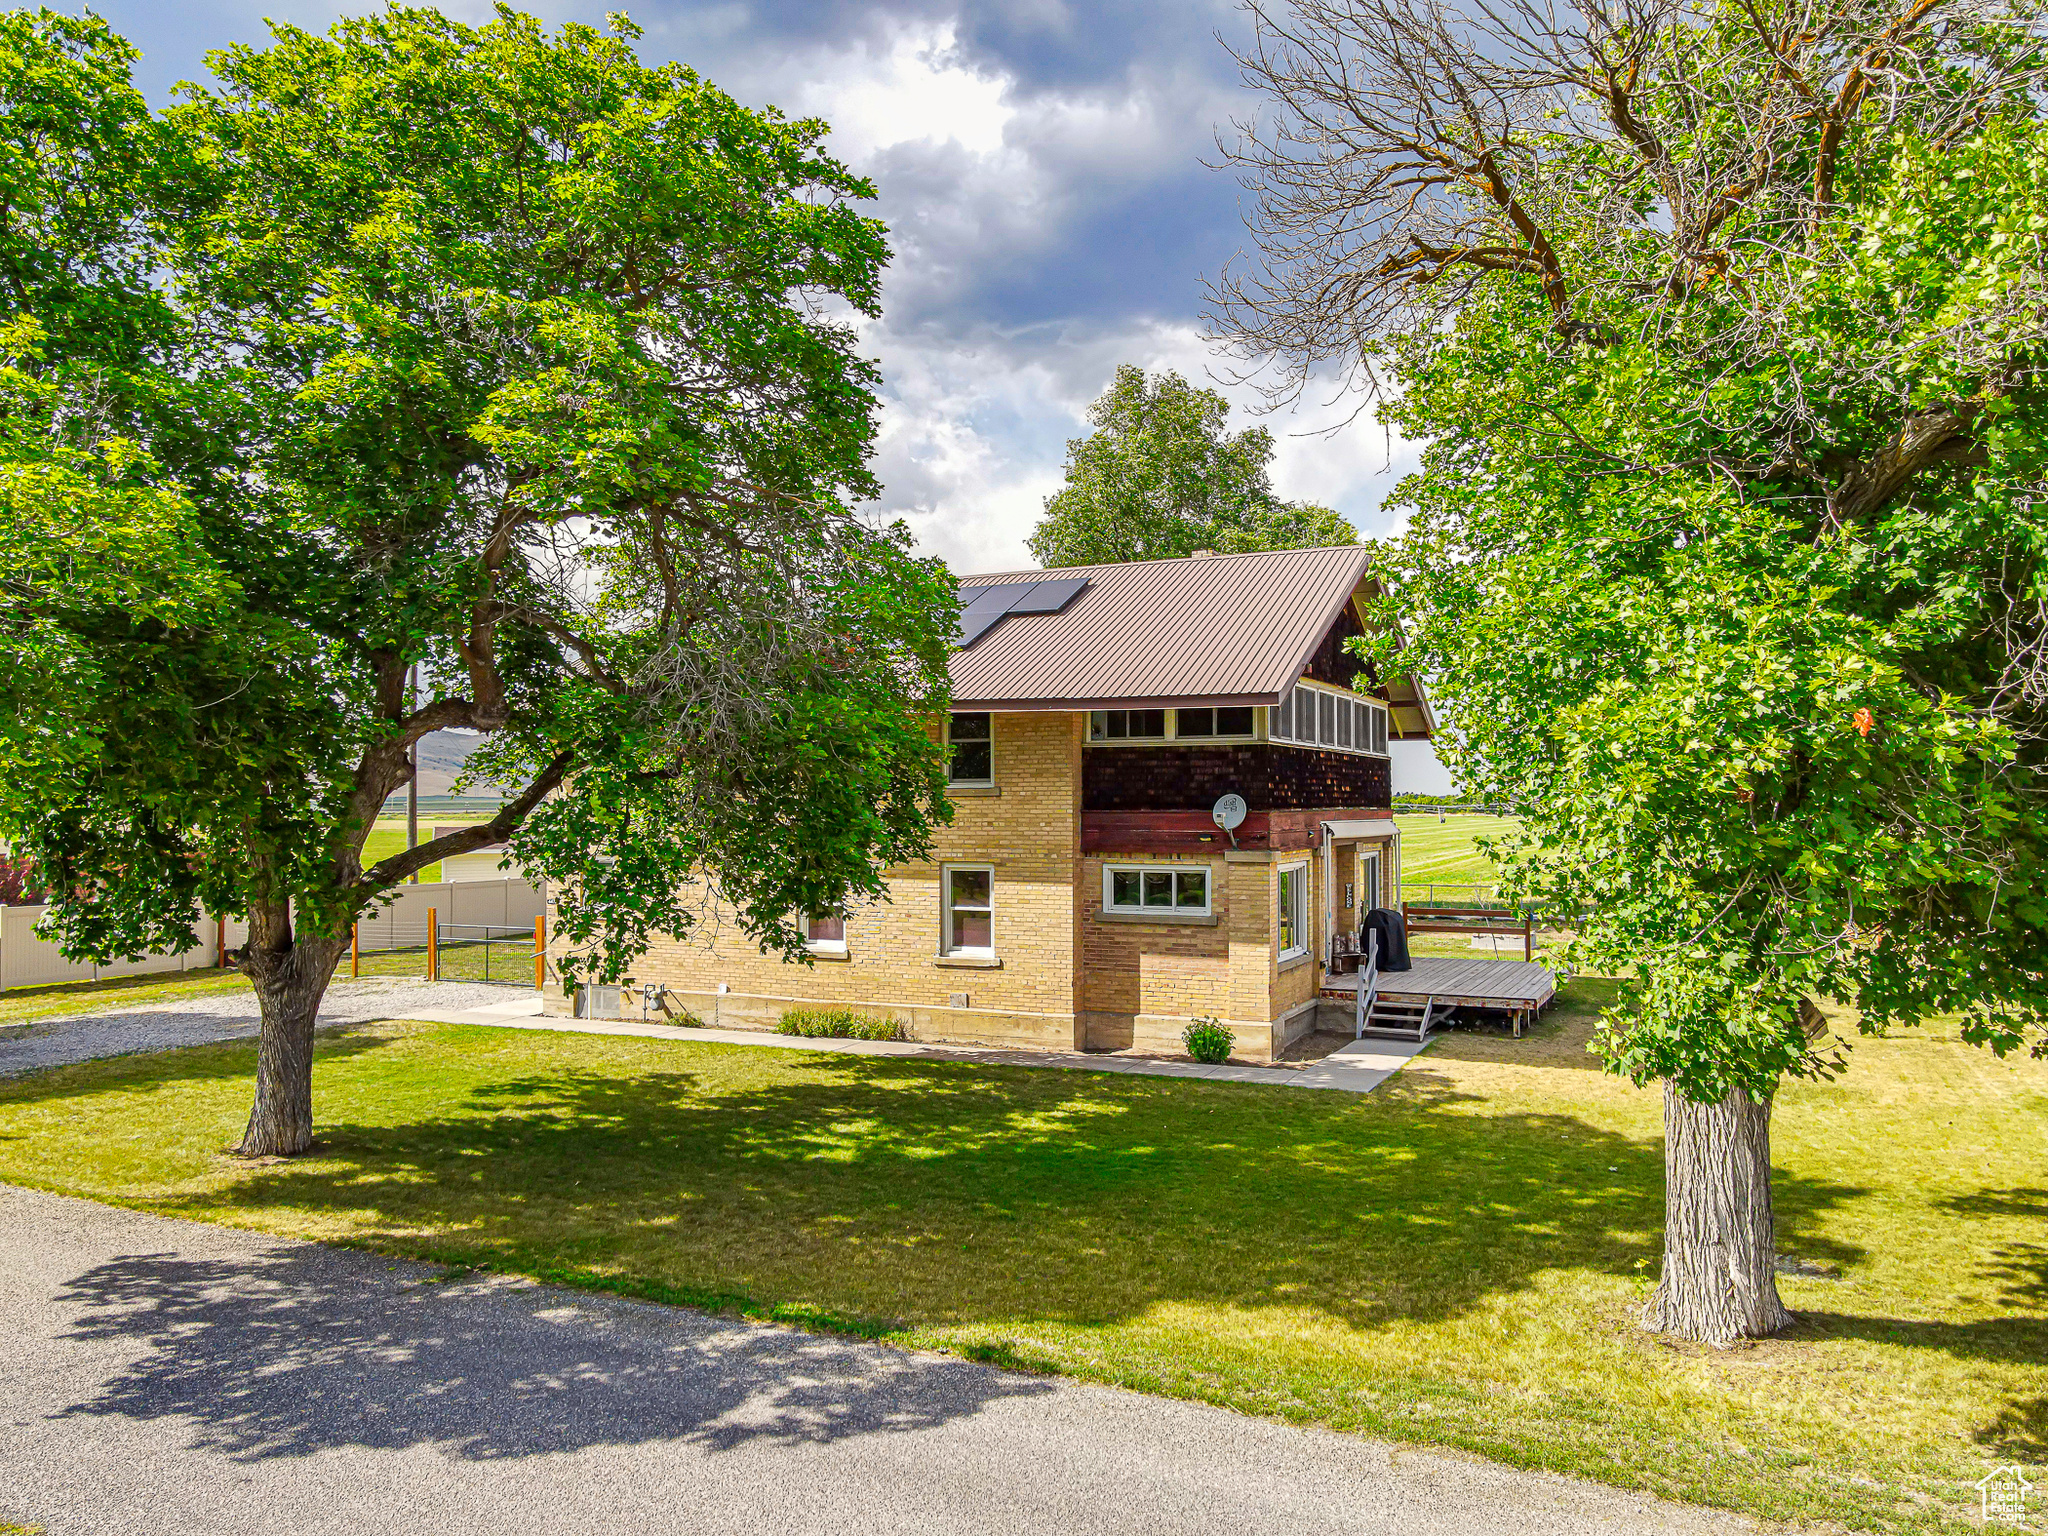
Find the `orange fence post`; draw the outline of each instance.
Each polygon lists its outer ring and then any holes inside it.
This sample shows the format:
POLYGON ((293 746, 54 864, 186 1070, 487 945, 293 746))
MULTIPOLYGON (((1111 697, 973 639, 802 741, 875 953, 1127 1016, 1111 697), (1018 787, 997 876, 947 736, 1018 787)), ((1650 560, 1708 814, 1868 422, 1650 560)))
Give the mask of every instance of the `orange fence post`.
POLYGON ((438 916, 436 907, 430 906, 427 910, 426 932, 427 946, 427 980, 438 980, 438 916))
POLYGON ((543 915, 536 917, 534 924, 534 974, 536 991, 543 991, 545 987, 546 958, 545 953, 546 940, 545 931, 546 919, 543 915))
POLYGON ((352 923, 351 940, 351 978, 359 976, 360 925, 359 921, 352 923))

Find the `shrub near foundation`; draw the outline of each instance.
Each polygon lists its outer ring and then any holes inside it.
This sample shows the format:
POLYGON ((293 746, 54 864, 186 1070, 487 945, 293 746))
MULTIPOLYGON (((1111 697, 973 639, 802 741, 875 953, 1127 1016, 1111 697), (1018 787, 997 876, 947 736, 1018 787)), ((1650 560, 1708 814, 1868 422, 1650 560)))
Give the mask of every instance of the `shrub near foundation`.
POLYGON ((776 1026, 776 1033, 811 1038, 835 1038, 888 1041, 907 1040, 909 1036, 902 1026, 894 1020, 874 1017, 846 1009, 793 1010, 784 1014, 776 1026))
POLYGON ((1206 1064, 1220 1064, 1228 1060, 1234 1045, 1234 1034, 1216 1018, 1204 1016, 1195 1018, 1183 1031, 1182 1038, 1188 1053, 1198 1062, 1206 1064))

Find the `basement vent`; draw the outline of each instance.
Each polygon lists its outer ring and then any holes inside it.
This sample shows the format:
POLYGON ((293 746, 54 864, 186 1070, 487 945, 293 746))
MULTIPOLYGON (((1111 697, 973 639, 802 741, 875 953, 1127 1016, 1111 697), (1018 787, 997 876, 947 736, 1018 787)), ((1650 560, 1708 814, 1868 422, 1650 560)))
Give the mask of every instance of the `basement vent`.
POLYGON ((615 985, 587 985, 577 988, 573 1015, 579 1018, 616 1019, 621 1017, 621 988, 615 985))

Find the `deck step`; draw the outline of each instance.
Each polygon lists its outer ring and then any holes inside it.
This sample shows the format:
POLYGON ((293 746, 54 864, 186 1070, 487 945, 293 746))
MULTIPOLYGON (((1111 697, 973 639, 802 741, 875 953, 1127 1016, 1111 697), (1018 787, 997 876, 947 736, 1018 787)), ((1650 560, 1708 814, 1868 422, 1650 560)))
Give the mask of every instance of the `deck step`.
POLYGON ((1388 998, 1375 996, 1362 1028, 1363 1034, 1395 1037, 1420 1041, 1427 1036, 1434 1011, 1434 998, 1388 998))

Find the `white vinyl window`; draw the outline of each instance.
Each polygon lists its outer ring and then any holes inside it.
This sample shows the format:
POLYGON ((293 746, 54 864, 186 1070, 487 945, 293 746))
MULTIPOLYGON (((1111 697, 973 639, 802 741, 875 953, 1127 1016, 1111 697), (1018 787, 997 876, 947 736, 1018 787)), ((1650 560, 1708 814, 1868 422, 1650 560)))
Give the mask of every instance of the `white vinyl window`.
POLYGON ((1110 913, 1175 912, 1192 915, 1210 914, 1211 877, 1207 866, 1169 866, 1105 865, 1103 872, 1103 909, 1110 913))
POLYGON ((843 953, 846 949, 846 928, 843 914, 816 913, 805 916, 802 926, 807 950, 826 953, 843 953))
POLYGON ((993 871, 989 866, 947 865, 942 869, 942 952, 946 954, 992 955, 993 871))
POLYGON ((1307 910, 1308 867, 1306 863, 1282 865, 1278 872, 1277 931, 1279 958, 1285 960, 1304 954, 1308 949, 1307 910))

